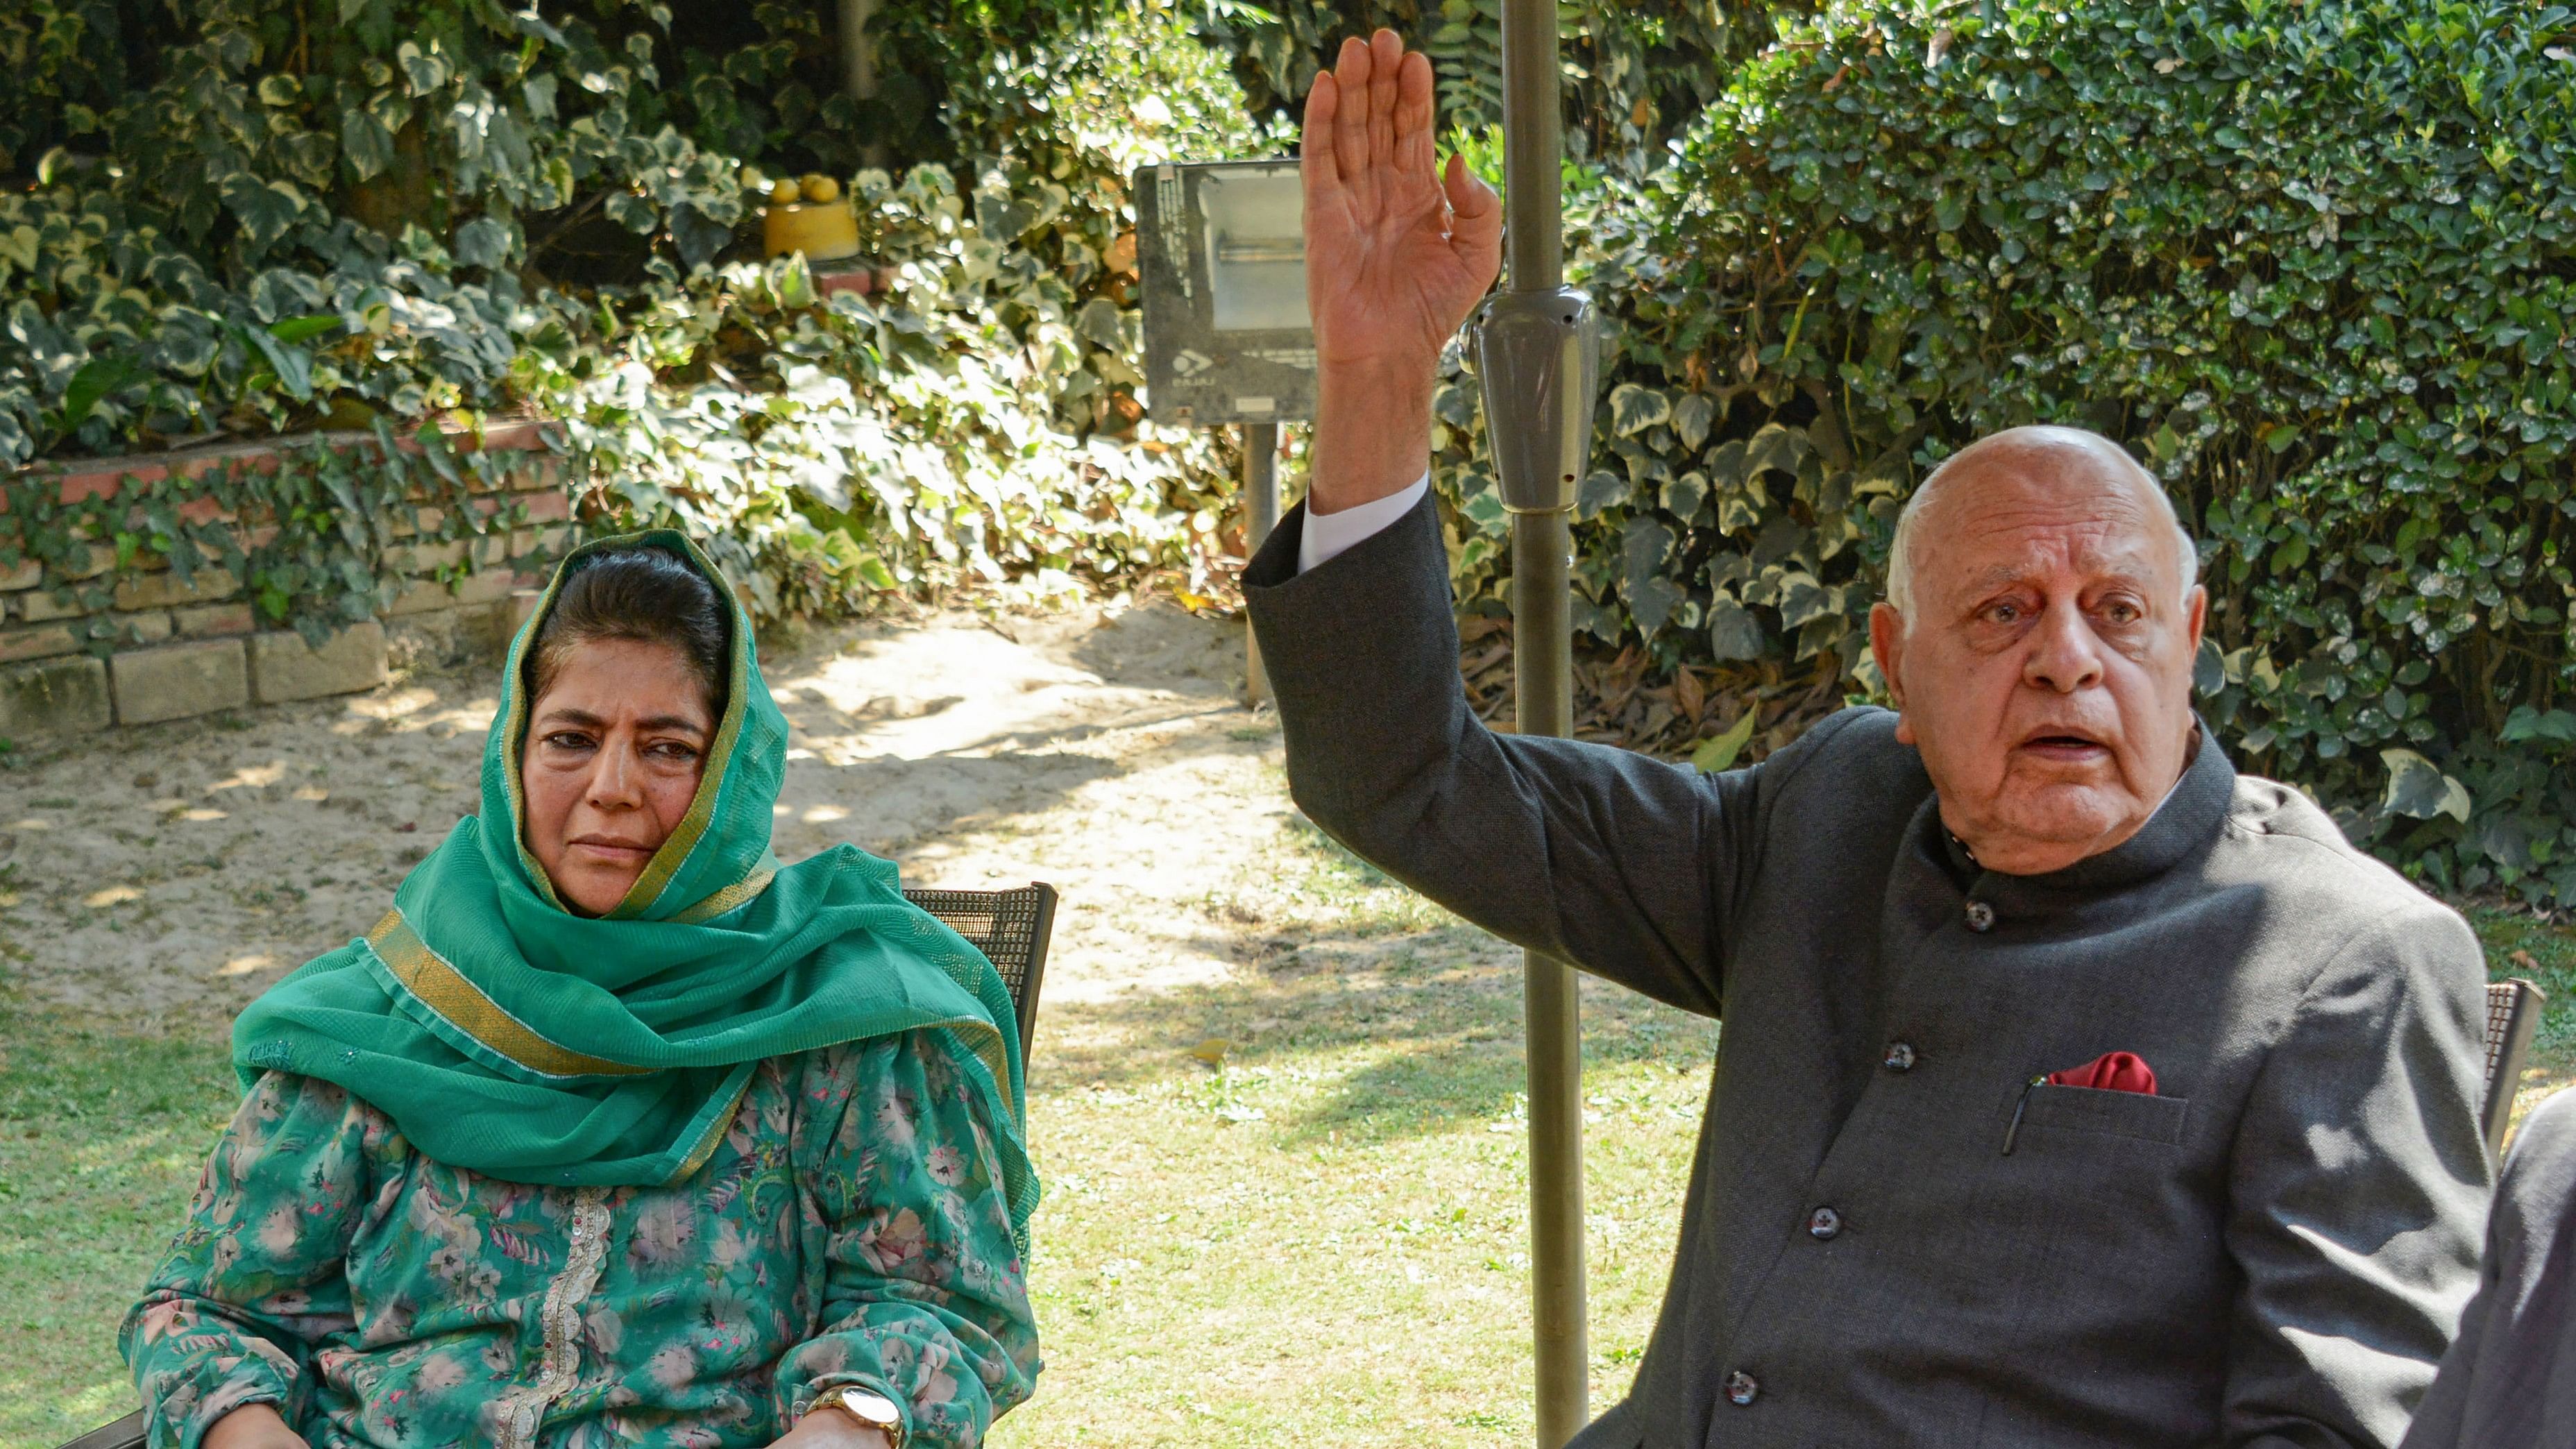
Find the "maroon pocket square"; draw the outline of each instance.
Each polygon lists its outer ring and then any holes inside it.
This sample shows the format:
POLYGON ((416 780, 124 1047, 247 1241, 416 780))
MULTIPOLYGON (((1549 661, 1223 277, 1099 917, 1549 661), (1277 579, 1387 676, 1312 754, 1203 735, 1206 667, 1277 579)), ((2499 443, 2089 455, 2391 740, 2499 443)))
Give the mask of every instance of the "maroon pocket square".
POLYGON ((2141 1058, 2129 1051, 2110 1052, 2081 1067, 2048 1074, 2045 1080, 2050 1085, 2130 1092, 2153 1096, 2158 1094, 2156 1077, 2151 1067, 2141 1058))

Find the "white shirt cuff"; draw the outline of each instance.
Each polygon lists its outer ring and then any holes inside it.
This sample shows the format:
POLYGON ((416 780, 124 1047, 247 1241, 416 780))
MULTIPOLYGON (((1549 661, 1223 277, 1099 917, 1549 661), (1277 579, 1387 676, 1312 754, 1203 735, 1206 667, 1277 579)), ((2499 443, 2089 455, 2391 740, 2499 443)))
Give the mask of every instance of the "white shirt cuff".
POLYGON ((1310 508, 1304 520, 1299 549, 1298 570, 1302 575, 1380 532, 1408 513, 1427 492, 1431 477, 1427 469, 1420 479, 1398 493, 1332 513, 1319 515, 1310 508))

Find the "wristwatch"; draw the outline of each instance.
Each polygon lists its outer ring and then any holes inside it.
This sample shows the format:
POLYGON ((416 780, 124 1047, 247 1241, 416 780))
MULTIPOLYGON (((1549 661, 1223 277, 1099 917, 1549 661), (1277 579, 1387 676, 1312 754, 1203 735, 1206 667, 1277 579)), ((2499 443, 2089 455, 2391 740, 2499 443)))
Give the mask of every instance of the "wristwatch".
POLYGON ((863 1426, 876 1429, 885 1435, 890 1449, 902 1449, 906 1436, 902 1410, 895 1402, 872 1390, 860 1385, 841 1385, 824 1390, 811 1402, 809 1412, 826 1408, 838 1409, 856 1420, 863 1426))

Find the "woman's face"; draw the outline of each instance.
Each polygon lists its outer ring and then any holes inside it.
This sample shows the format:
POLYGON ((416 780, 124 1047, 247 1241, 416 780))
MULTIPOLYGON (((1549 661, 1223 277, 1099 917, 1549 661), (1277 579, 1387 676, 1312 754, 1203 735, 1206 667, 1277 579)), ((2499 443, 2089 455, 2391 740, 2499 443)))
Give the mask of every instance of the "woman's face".
POLYGON ((653 855, 687 812, 698 786, 714 727, 702 683, 679 649, 664 643, 613 639, 584 642, 571 651, 531 710, 522 764, 526 844, 566 904, 586 915, 602 915, 620 903, 653 855))

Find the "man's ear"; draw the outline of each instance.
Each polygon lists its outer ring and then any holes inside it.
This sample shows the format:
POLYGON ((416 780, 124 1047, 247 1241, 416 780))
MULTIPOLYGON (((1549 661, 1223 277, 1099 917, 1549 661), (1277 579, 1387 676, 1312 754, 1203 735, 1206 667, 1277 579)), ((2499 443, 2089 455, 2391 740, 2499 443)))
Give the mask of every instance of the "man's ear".
POLYGON ((2186 604, 2186 616, 2189 647, 2187 653, 2196 660, 2204 633, 2207 613, 2208 595, 2205 587, 2195 585, 2191 591, 2186 604))
POLYGON ((1901 669, 1905 630, 1903 617, 1891 604, 1882 601, 1873 605, 1870 616, 1870 640, 1872 655, 1893 704, 1900 712, 1906 707, 1901 669))

